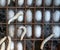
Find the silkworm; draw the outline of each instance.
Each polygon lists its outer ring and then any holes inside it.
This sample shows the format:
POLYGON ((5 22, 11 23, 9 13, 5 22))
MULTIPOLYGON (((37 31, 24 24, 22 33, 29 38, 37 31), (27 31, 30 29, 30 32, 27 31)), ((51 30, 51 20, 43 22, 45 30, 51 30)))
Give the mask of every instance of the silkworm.
POLYGON ((11 42, 11 38, 12 37, 8 36, 8 40, 9 40, 7 48, 7 50, 10 50, 11 42))
POLYGON ((5 42, 3 42, 1 48, 1 50, 5 50, 5 42))
POLYGON ((53 18, 54 22, 58 22, 60 17, 60 11, 56 10, 53 14, 53 18))
POLYGON ((10 24, 10 22, 11 22, 18 18, 18 17, 22 15, 21 13, 20 15, 19 11, 13 18, 8 21, 8 24, 10 24))
POLYGON ((14 32, 15 28, 14 30, 14 25, 10 25, 9 28, 9 36, 14 37, 14 32))
POLYGON ((27 4, 28 6, 32 5, 33 0, 27 0, 27 4))
POLYGON ((28 22, 32 22, 32 12, 29 8, 26 12, 26 21, 28 22))
POLYGON ((42 4, 42 0, 36 0, 36 4, 37 6, 41 6, 42 4))
POLYGON ((55 26, 51 29, 53 30, 53 34, 52 34, 43 41, 41 45, 40 49, 43 49, 45 43, 51 39, 53 37, 58 38, 60 35, 60 27, 59 26, 55 26))
POLYGON ((7 4, 9 5, 11 1, 12 0, 6 0, 9 2, 7 4))
POLYGON ((20 26, 22 27, 19 27, 19 29, 23 29, 24 31, 21 36, 21 40, 20 38, 21 41, 26 33, 26 28, 24 26, 20 26))
POLYGON ((32 35, 32 26, 31 25, 27 25, 26 29, 27 29, 26 35, 29 39, 32 35))
POLYGON ((18 0, 18 5, 21 6, 23 5, 24 1, 25 0, 18 0))
POLYGON ((6 39, 6 37, 5 37, 0 40, 0 46, 6 39))
POLYGON ((24 17, 24 15, 23 10, 20 10, 19 13, 23 15, 21 15, 16 19, 20 22, 22 22, 24 17))
POLYGON ((35 31, 34 29, 35 33, 35 37, 39 38, 41 35, 41 26, 37 25, 35 27, 35 31))
POLYGON ((39 10, 38 9, 35 13, 35 17, 36 21, 41 21, 42 17, 42 12, 39 10))
POLYGON ((49 22, 51 17, 51 14, 49 10, 46 10, 44 16, 45 14, 44 20, 45 18, 45 22, 49 22))
POLYGON ((21 42, 18 42, 17 46, 17 50, 23 50, 23 46, 21 42))
POLYGON ((42 49, 43 50, 44 44, 51 39, 54 35, 55 34, 52 34, 44 40, 41 45, 40 49, 42 49))
POLYGON ((52 0, 44 0, 45 2, 46 7, 47 6, 50 6, 52 2, 52 0))

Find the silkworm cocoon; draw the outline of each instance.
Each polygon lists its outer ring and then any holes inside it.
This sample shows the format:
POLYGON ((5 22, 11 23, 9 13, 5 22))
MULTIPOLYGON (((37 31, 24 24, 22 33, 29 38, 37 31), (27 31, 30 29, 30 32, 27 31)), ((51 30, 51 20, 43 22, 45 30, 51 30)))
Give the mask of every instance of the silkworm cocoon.
POLYGON ((46 7, 47 6, 50 6, 52 2, 52 0, 44 0, 45 2, 46 7))
POLYGON ((60 35, 60 27, 58 26, 53 26, 52 30, 54 34, 54 38, 58 38, 60 35))
POLYGON ((28 6, 32 5, 33 0, 27 0, 27 4, 28 6))
MULTIPOLYGON (((19 29, 17 31, 17 36, 20 37, 22 33, 22 31, 23 30, 19 29)), ((21 27, 21 26, 20 25, 20 27, 21 27)))
POLYGON ((12 18, 13 16, 14 18, 14 14, 15 14, 13 10, 8 10, 8 17, 7 18, 8 20, 12 18))
POLYGON ((60 4, 60 0, 54 0, 54 4, 55 6, 59 6, 60 4))
POLYGON ((42 0, 36 0, 36 4, 37 6, 41 6, 42 4, 42 0))
POLYGON ((1 50, 5 50, 5 42, 3 42, 1 48, 1 50))
POLYGON ((10 22, 14 21, 16 19, 20 16, 24 14, 20 14, 20 12, 18 12, 15 16, 8 21, 8 24, 10 24, 10 22))
POLYGON ((6 0, 0 0, 0 4, 3 8, 6 4, 6 0))
POLYGON ((26 21, 28 22, 32 22, 32 11, 28 9, 26 12, 26 21))
POLYGON ((11 38, 12 37, 8 36, 8 40, 9 40, 7 48, 7 50, 10 50, 11 42, 11 38))
POLYGON ((12 40, 11 43, 10 50, 14 50, 14 42, 12 40))
POLYGON ((23 20, 24 14, 22 10, 20 10, 19 13, 23 15, 21 15, 16 19, 20 22, 24 21, 23 20))
POLYGON ((14 25, 10 25, 9 28, 9 35, 10 37, 14 37, 14 32, 15 28, 14 30, 14 25))
POLYGON ((17 46, 17 50, 23 50, 23 46, 21 42, 18 42, 17 46))
POLYGON ((18 0, 18 5, 21 6, 23 5, 24 1, 25 0, 18 0))
POLYGON ((38 10, 38 11, 35 12, 35 17, 36 21, 41 21, 42 17, 42 12, 38 10))
POLYGON ((54 22, 58 22, 60 17, 60 13, 57 9, 53 14, 53 18, 54 22))
POLYGON ((26 35, 29 39, 32 35, 32 26, 28 25, 27 24, 27 29, 26 27, 27 31, 26 35))
POLYGON ((39 38, 41 35, 41 26, 37 25, 35 27, 35 31, 34 29, 35 33, 35 37, 39 38))
POLYGON ((6 37, 5 37, 0 40, 0 46, 6 39, 6 37))
POLYGON ((44 16, 45 22, 49 22, 51 17, 51 14, 49 10, 45 11, 45 18, 44 16))

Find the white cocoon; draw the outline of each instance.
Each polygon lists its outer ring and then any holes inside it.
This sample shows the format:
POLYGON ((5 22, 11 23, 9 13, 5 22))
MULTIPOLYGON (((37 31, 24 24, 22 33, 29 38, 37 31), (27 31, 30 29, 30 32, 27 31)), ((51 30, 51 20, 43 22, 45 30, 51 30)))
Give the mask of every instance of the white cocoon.
POLYGON ((13 10, 8 10, 8 17, 7 18, 8 20, 12 18, 13 16, 14 18, 14 14, 15 14, 13 10))
POLYGON ((28 25, 27 26, 27 31, 26 35, 29 39, 32 35, 32 26, 28 25))
POLYGON ((35 12, 35 17, 36 21, 41 21, 42 17, 42 12, 38 10, 35 12))
POLYGON ((24 14, 22 10, 20 10, 19 13, 23 15, 20 15, 17 19, 20 23, 21 21, 22 23, 23 19, 24 14))
POLYGON ((21 42, 18 42, 17 46, 17 50, 23 50, 23 46, 21 42))
POLYGON ((46 7, 47 6, 50 6, 52 2, 52 0, 44 0, 45 2, 46 7))
POLYGON ((15 30, 14 25, 10 25, 9 28, 9 36, 14 37, 14 28, 15 30))
POLYGON ((42 4, 42 0, 36 0, 36 4, 37 6, 41 6, 42 4))
POLYGON ((15 42, 11 41, 10 50, 14 50, 14 43, 15 42))
POLYGON ((28 22, 32 22, 32 11, 28 9, 26 12, 26 21, 28 22))
POLYGON ((6 4, 6 0, 0 0, 0 4, 3 8, 6 4))
POLYGON ((41 26, 37 25, 35 27, 35 31, 34 29, 35 33, 35 37, 39 38, 41 35, 41 26))
POLYGON ((55 6, 59 6, 60 4, 60 0, 54 0, 54 4, 55 6))
POLYGON ((33 0, 27 0, 27 4, 28 6, 32 5, 33 0))
MULTIPOLYGON (((20 29, 18 29, 17 34, 18 37, 20 37, 22 33, 22 30, 20 29)), ((20 25, 20 27, 21 27, 21 26, 20 25)))
POLYGON ((53 18, 54 22, 58 22, 60 17, 60 12, 56 10, 53 14, 53 18))
POLYGON ((54 37, 57 38, 60 36, 60 27, 58 26, 53 26, 52 31, 53 29, 54 37))
POLYGON ((25 0, 18 0, 18 5, 21 6, 23 5, 24 1, 25 0))
POLYGON ((48 11, 45 11, 45 15, 44 18, 46 22, 49 22, 50 21, 51 15, 50 11, 46 10, 48 11))

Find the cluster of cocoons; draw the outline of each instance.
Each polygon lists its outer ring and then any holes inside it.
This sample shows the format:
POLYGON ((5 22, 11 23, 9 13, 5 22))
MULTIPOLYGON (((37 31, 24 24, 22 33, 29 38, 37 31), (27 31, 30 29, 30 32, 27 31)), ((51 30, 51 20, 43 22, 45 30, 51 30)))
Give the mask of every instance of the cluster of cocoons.
POLYGON ((52 1, 53 1, 54 5, 56 6, 60 6, 60 0, 51 0, 45 0, 45 4, 46 6, 50 6, 52 3, 52 1))
MULTIPOLYGON (((35 27, 34 25, 34 32, 35 30, 34 34, 36 38, 40 38, 41 36, 41 26, 40 25, 36 25, 35 27)), ((32 26, 30 25, 26 25, 26 30, 27 28, 26 32, 26 36, 27 38, 31 38, 32 36, 32 26)), ((23 32, 22 30, 18 29, 17 32, 17 37, 21 37, 21 36, 23 32)), ((21 27, 21 26, 20 25, 20 27, 21 27)))
MULTIPOLYGON (((45 10, 44 14, 44 18, 43 16, 45 22, 50 22, 51 20, 51 18, 52 18, 54 22, 59 22, 60 18, 60 11, 59 10, 55 10, 53 14, 54 15, 52 15, 50 10, 45 10), (51 17, 51 16, 52 16, 53 17, 51 17)), ((29 9, 27 10, 25 16, 26 14, 26 20, 28 23, 32 22, 33 16, 32 12, 33 14, 32 10, 29 9)), ((42 11, 41 10, 37 10, 35 13, 35 19, 37 22, 41 22, 42 20, 42 11)), ((23 15, 18 16, 17 21, 19 22, 23 22, 24 20, 24 11, 23 10, 19 10, 19 13, 23 15)), ((15 13, 14 12, 13 10, 9 10, 8 13, 8 17, 7 18, 8 20, 13 18, 15 13), (11 14, 12 12, 12 16, 11 14)))
MULTIPOLYGON (((50 6, 52 3, 52 1, 53 1, 54 5, 56 6, 60 6, 60 0, 50 0, 44 0, 44 2, 46 6, 50 6)), ((32 0, 26 0, 26 3, 28 6, 34 5, 33 4, 34 1, 32 0)), ((6 0, 0 0, 0 6, 4 7, 6 4, 6 0), (4 3, 4 4, 3 5, 3 3, 4 3)), ((42 4, 42 0, 36 0, 36 4, 35 2, 36 6, 41 6, 42 4)), ((16 5, 15 4, 15 0, 8 0, 8 5, 16 5), (12 4, 10 4, 10 3, 11 3, 12 4)), ((24 5, 25 0, 24 2, 24 0, 18 0, 18 5, 20 6, 24 5)))
MULTIPOLYGON (((31 6, 32 5, 34 1, 32 0, 26 0, 26 4, 29 6, 31 6)), ((41 6, 42 4, 42 0, 36 0, 36 6, 41 6)), ((24 0, 18 0, 18 5, 21 6, 24 4, 24 0)))

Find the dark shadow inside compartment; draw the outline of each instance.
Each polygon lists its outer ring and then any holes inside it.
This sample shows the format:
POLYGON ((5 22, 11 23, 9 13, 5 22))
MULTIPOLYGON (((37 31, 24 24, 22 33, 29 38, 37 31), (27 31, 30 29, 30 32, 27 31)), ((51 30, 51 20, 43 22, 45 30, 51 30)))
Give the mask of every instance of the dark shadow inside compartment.
POLYGON ((6 23, 6 9, 0 9, 0 23, 6 23))
POLYGON ((2 24, 0 24, 0 38, 2 38, 6 36, 6 25, 2 24))
POLYGON ((49 24, 44 24, 44 38, 46 38, 52 34, 52 26, 49 24))
MULTIPOLYGON (((12 7, 16 6, 16 0, 10 0, 10 3, 7 5, 11 7, 12 5, 12 7)), ((9 0, 8 1, 9 3, 9 0)))
POLYGON ((29 40, 26 40, 26 50, 33 50, 33 41, 29 40))

